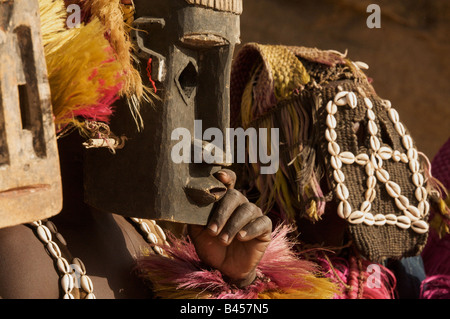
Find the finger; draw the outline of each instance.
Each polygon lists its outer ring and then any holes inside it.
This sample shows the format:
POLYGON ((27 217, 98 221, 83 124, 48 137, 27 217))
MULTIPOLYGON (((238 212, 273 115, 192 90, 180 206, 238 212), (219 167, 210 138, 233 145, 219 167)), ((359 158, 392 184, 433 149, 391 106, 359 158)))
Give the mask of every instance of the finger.
POLYGON ((248 199, 238 191, 233 189, 229 189, 223 198, 219 201, 216 210, 212 214, 208 223, 208 227, 210 234, 215 235, 219 234, 222 230, 227 221, 232 214, 236 208, 245 203, 248 202, 248 199))
POLYGON ((270 218, 264 215, 254 219, 247 224, 238 234, 237 238, 241 241, 249 241, 256 238, 258 240, 270 242, 271 238, 272 228, 272 222, 270 218))
POLYGON ((236 181, 237 178, 235 173, 231 170, 227 169, 222 169, 220 170, 213 175, 220 181, 229 189, 234 189, 234 188, 236 181))
POLYGON ((247 202, 238 207, 233 213, 227 221, 220 234, 219 237, 226 245, 232 242, 236 234, 241 230, 251 221, 258 217, 262 216, 262 212, 259 207, 251 203, 247 202))

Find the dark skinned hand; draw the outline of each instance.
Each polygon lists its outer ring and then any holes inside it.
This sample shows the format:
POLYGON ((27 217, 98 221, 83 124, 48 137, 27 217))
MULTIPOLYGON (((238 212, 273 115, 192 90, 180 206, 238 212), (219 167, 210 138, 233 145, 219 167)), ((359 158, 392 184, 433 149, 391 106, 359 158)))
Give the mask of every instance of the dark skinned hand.
POLYGON ((227 192, 219 202, 216 209, 212 212, 210 220, 207 226, 189 225, 188 230, 198 255, 203 262, 220 271, 230 282, 242 287, 252 283, 256 276, 256 268, 271 240, 272 224, 270 219, 262 213, 261 209, 249 202, 247 198, 234 188, 236 177, 234 171, 223 169, 216 173, 215 177, 227 186, 227 192))

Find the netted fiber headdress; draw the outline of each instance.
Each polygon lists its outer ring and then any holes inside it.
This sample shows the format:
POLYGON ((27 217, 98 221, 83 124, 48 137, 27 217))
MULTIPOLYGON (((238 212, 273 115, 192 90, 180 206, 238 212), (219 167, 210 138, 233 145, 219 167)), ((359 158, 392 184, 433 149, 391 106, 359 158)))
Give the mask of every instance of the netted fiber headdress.
POLYGON ((234 126, 262 128, 279 128, 280 140, 280 170, 274 175, 258 175, 258 164, 248 164, 246 172, 250 183, 260 194, 258 203, 267 212, 275 207, 286 221, 300 223, 303 216, 317 222, 324 213, 336 214, 346 221, 348 233, 358 250, 370 260, 379 261, 385 258, 399 258, 418 254, 425 244, 428 230, 429 194, 420 156, 408 131, 400 120, 398 113, 389 101, 378 96, 361 69, 367 66, 363 63, 350 61, 345 55, 335 51, 324 51, 312 48, 262 45, 251 43, 244 46, 237 56, 232 72, 232 122, 234 126))

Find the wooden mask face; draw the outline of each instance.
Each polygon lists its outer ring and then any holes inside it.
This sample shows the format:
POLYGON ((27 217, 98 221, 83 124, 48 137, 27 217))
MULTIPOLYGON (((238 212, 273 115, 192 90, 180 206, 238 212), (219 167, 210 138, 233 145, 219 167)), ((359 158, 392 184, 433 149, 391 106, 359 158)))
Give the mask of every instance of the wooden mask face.
POLYGON ((173 1, 135 1, 136 14, 132 39, 138 49, 137 54, 142 65, 141 76, 149 87, 154 82, 160 99, 154 101, 156 105, 145 104, 140 108, 144 127, 139 133, 127 106, 119 108, 111 123, 111 128, 117 135, 125 135, 128 139, 125 147, 113 155, 104 150, 88 150, 87 155, 85 181, 87 203, 95 207, 126 216, 167 220, 195 224, 205 224, 215 202, 225 194, 226 187, 211 175, 220 169, 220 163, 208 164, 190 157, 188 161, 179 163, 173 160, 172 149, 181 140, 173 135, 174 130, 181 129, 190 134, 189 147, 195 152, 196 145, 202 145, 202 137, 194 133, 194 121, 202 124, 201 133, 209 128, 217 128, 223 131, 229 127, 229 88, 231 61, 235 45, 239 40, 239 14, 199 6, 193 6, 184 0, 173 1))
POLYGON ((43 50, 41 42, 38 1, 17 0, 13 1, 0 2, 0 228, 34 221, 54 216, 60 212, 62 204, 61 178, 51 106, 50 93, 43 50))

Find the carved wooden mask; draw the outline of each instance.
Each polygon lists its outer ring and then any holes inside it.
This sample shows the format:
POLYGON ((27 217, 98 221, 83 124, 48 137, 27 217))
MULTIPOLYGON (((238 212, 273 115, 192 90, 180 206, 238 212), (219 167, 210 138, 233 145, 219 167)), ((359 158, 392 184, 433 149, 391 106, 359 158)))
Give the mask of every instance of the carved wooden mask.
POLYGON ((201 163, 174 163, 171 157, 172 148, 180 141, 171 139, 173 129, 186 128, 194 138, 194 120, 202 120, 202 133, 208 128, 219 128, 224 132, 229 126, 229 87, 231 62, 235 44, 239 41, 239 13, 242 9, 242 1, 222 1, 222 6, 199 1, 194 4, 184 0, 154 1, 136 0, 136 16, 132 38, 138 50, 138 54, 142 67, 141 74, 147 85, 152 86, 151 81, 155 81, 160 101, 156 100, 155 105, 145 104, 140 108, 145 128, 139 132, 127 106, 119 106, 110 128, 118 135, 124 135, 129 139, 123 148, 114 155, 103 149, 88 150, 86 158, 85 183, 85 197, 88 204, 107 211, 131 217, 150 218, 205 225, 215 202, 225 194, 226 187, 211 175, 220 169, 220 163, 211 164, 201 163))
POLYGON ((56 141, 51 106, 50 93, 40 31, 38 0, 0 1, 0 228, 20 224, 50 217, 59 213, 62 206, 61 182, 56 141))

